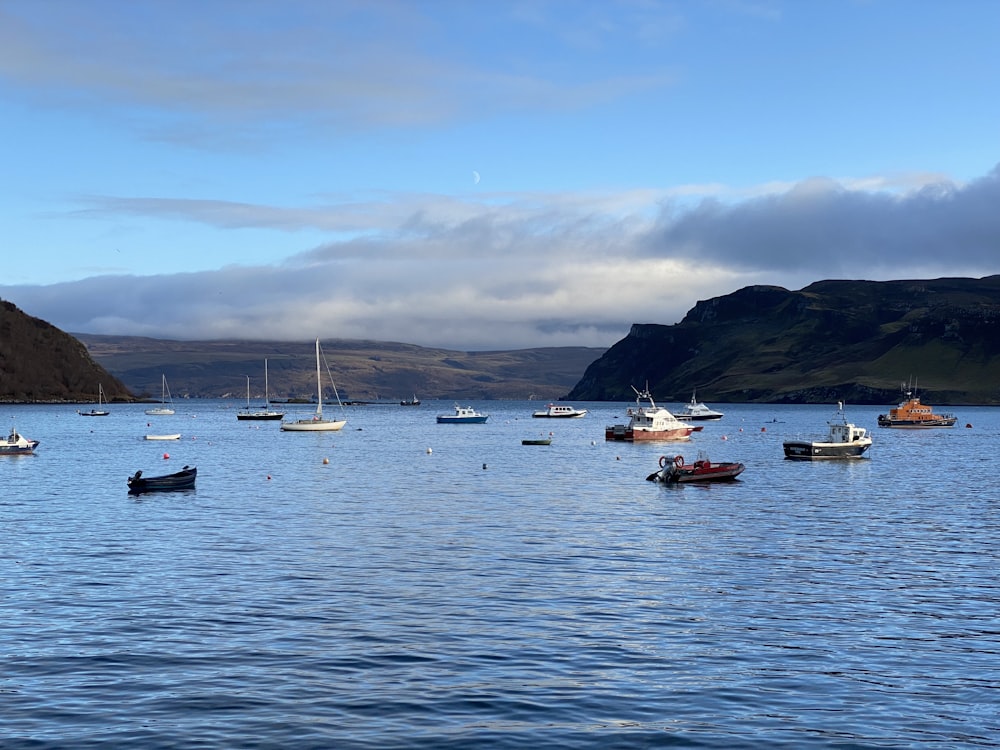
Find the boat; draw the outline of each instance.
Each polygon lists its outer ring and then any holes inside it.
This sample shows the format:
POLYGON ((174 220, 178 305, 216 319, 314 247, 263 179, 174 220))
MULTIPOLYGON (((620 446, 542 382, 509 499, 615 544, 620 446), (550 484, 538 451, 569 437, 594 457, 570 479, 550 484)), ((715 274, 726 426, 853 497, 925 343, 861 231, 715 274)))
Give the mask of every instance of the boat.
POLYGON ((40 441, 30 439, 23 436, 12 428, 8 437, 0 442, 0 455, 19 455, 32 454, 40 441))
POLYGON ((545 410, 535 411, 532 416, 535 418, 576 418, 585 416, 589 411, 585 409, 578 409, 569 405, 556 404, 550 403, 545 410))
POLYGON ((888 414, 880 414, 877 419, 878 427, 899 428, 922 428, 951 427, 955 425, 957 418, 954 414, 935 414, 932 407, 921 403, 914 390, 904 390, 905 398, 898 406, 889 410, 888 414))
MULTIPOLYGON (((315 344, 316 357, 317 405, 314 415, 310 418, 305 418, 292 421, 282 421, 280 427, 281 431, 307 431, 311 432, 324 431, 340 431, 346 424, 346 420, 335 420, 325 419, 323 415, 322 386, 320 372, 320 343, 317 337, 315 344)), ((335 384, 334 391, 337 396, 338 403, 340 403, 335 384)))
POLYGON ((706 421, 723 419, 724 413, 712 409, 704 404, 696 400, 696 394, 693 390, 690 402, 679 411, 675 415, 678 420, 685 421, 706 421))
POLYGON ((549 445, 553 442, 551 438, 536 438, 534 439, 522 439, 521 444, 524 445, 549 445))
POLYGON ((628 410, 630 420, 628 424, 615 424, 606 427, 605 439, 609 441, 679 441, 688 440, 692 432, 702 429, 676 419, 670 411, 656 405, 648 389, 640 391, 633 386, 636 396, 636 407, 628 410), (644 405, 643 400, 649 403, 644 405))
POLYGON ((78 409, 78 415, 90 417, 107 416, 111 413, 102 407, 106 402, 102 385, 99 383, 98 405, 97 409, 93 408, 88 412, 80 411, 78 409))
POLYGON ((487 422, 489 415, 480 413, 471 407, 462 407, 456 404, 454 410, 453 414, 439 414, 436 419, 437 423, 466 424, 482 424, 487 422))
POLYGON ((250 377, 247 375, 247 405, 245 409, 240 411, 237 415, 237 420, 253 420, 257 421, 278 420, 284 418, 284 412, 273 409, 269 401, 268 386, 267 361, 265 358, 265 403, 260 407, 256 409, 251 408, 250 403, 250 377))
POLYGON ((421 403, 419 399, 414 395, 411 400, 400 400, 400 406, 420 406, 421 403))
POLYGON ((172 401, 166 379, 164 373, 161 380, 161 397, 160 406, 145 410, 145 414, 154 416, 171 415, 176 414, 172 406, 172 401))
POLYGON ((822 440, 786 440, 783 444, 785 459, 798 460, 849 459, 862 458, 873 443, 865 428, 859 427, 847 421, 842 402, 838 402, 837 418, 828 422, 828 434, 822 440))
POLYGON ((691 464, 686 464, 682 455, 672 457, 660 456, 659 463, 659 470, 647 476, 647 481, 656 481, 668 484, 683 483, 729 481, 735 480, 745 469, 745 464, 738 462, 731 462, 713 463, 706 457, 700 457, 691 464))
POLYGON ((145 492, 182 490, 194 488, 198 468, 185 465, 181 471, 172 474, 153 477, 143 477, 141 469, 127 479, 130 494, 137 494, 145 492))
POLYGON ((154 441, 164 441, 179 440, 181 436, 180 432, 171 434, 149 434, 145 435, 145 440, 154 441))

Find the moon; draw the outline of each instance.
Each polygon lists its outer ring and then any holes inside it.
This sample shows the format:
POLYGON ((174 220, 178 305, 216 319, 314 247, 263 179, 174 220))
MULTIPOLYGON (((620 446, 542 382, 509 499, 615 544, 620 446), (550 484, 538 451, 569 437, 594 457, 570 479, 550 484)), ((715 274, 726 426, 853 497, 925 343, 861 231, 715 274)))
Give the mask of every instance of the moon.
POLYGON ((474 170, 473 169, 472 173, 474 184, 479 184, 481 178, 479 172, 474 170))

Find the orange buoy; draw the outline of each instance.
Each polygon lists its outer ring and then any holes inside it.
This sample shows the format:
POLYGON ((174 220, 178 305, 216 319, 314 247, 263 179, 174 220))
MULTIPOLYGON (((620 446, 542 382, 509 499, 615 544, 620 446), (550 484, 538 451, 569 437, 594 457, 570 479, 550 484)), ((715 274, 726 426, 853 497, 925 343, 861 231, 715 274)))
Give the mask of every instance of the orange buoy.
POLYGON ((170 457, 168 453, 164 453, 163 455, 163 459, 165 460, 170 458, 168 457, 170 457))

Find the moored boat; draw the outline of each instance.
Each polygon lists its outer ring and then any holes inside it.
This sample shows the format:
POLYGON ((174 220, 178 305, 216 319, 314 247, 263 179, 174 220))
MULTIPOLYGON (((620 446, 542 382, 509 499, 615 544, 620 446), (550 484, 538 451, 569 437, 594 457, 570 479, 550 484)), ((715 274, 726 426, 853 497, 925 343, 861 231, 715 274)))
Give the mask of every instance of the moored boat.
POLYGON ((149 434, 145 435, 145 440, 154 441, 164 441, 179 440, 181 436, 180 432, 170 434, 149 434))
POLYGON ((706 457, 700 457, 691 464, 686 464, 682 455, 672 457, 661 456, 659 460, 659 470, 647 476, 647 481, 656 481, 669 484, 674 483, 684 483, 730 481, 735 480, 745 469, 745 464, 738 462, 731 462, 713 463, 706 457))
POLYGON ((23 436, 12 428, 9 434, 4 440, 0 440, 0 455, 19 455, 32 454, 35 448, 39 445, 39 441, 30 439, 23 436))
MULTIPOLYGON (((317 407, 314 415, 310 418, 304 418, 292 421, 282 421, 280 427, 281 431, 309 432, 326 431, 340 431, 346 424, 346 420, 337 420, 325 419, 323 415, 322 385, 321 380, 320 362, 321 351, 318 337, 315 342, 317 392, 317 407)), ((341 402, 334 383, 334 392, 339 403, 341 402)))
POLYGON ((872 439, 867 433, 867 429, 860 427, 848 422, 844 413, 843 404, 839 402, 837 419, 828 422, 828 433, 824 440, 785 440, 783 445, 785 459, 798 460, 847 459, 861 458, 872 445, 872 439))
POLYGON ((143 477, 141 469, 127 479, 130 494, 137 494, 145 492, 182 490, 194 488, 198 468, 185 465, 181 471, 172 474, 153 477, 143 477))
POLYGON ((641 392, 633 387, 636 394, 636 407, 628 411, 630 418, 629 424, 618 424, 606 426, 605 439, 609 441, 681 441, 690 439, 690 434, 698 429, 679 420, 667 409, 657 406, 647 388, 641 392), (645 399, 647 405, 642 404, 645 399))
POLYGON ((719 420, 723 418, 724 414, 707 406, 707 405, 696 400, 696 394, 693 390, 690 402, 679 411, 675 415, 678 420, 685 421, 704 421, 719 420))
POLYGON ((462 407, 456 404, 454 410, 454 414, 439 414, 436 419, 437 423, 466 424, 485 424, 490 415, 478 412, 472 407, 462 407))
POLYGON ((889 410, 888 414, 879 414, 877 421, 879 427, 900 428, 920 428, 951 427, 955 425, 957 418, 954 414, 936 414, 930 406, 923 404, 913 391, 907 390, 903 401, 896 407, 889 410))
POLYGON ((165 373, 161 377, 161 397, 160 406, 145 410, 145 414, 155 416, 166 416, 175 414, 175 410, 172 407, 172 398, 165 377, 165 373))
POLYGON ((89 417, 107 416, 111 413, 104 408, 105 403, 105 399, 102 385, 99 383, 98 404, 97 408, 93 408, 88 412, 81 411, 77 410, 79 415, 89 417))
POLYGON ((247 405, 245 409, 239 411, 237 415, 237 420, 245 421, 249 420, 254 421, 273 421, 283 419, 284 413, 273 408, 269 399, 268 386, 268 381, 267 360, 265 359, 264 367, 265 379, 265 383, 264 404, 258 408, 252 408, 250 404, 250 379, 247 375, 247 405))
POLYGON ((535 411, 532 416, 535 418, 577 418, 585 416, 589 411, 585 409, 578 409, 569 405, 549 403, 545 410, 535 411))
POLYGON ((414 395, 411 400, 401 400, 400 403, 401 406, 420 406, 420 400, 414 395))

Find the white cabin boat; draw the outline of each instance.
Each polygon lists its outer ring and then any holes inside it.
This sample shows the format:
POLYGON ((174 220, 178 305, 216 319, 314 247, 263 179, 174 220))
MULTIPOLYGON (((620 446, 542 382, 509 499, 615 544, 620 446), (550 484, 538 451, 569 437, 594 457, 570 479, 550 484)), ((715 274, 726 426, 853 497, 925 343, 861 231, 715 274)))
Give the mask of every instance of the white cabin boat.
POLYGON ((589 411, 585 409, 578 409, 569 405, 557 404, 549 403, 545 410, 535 411, 532 416, 535 418, 576 418, 585 416, 589 411))
POLYGON ((828 422, 829 431, 824 440, 788 440, 783 443, 785 459, 798 460, 846 459, 861 458, 872 445, 872 439, 868 434, 866 429, 847 422, 842 402, 838 404, 837 419, 828 422))

